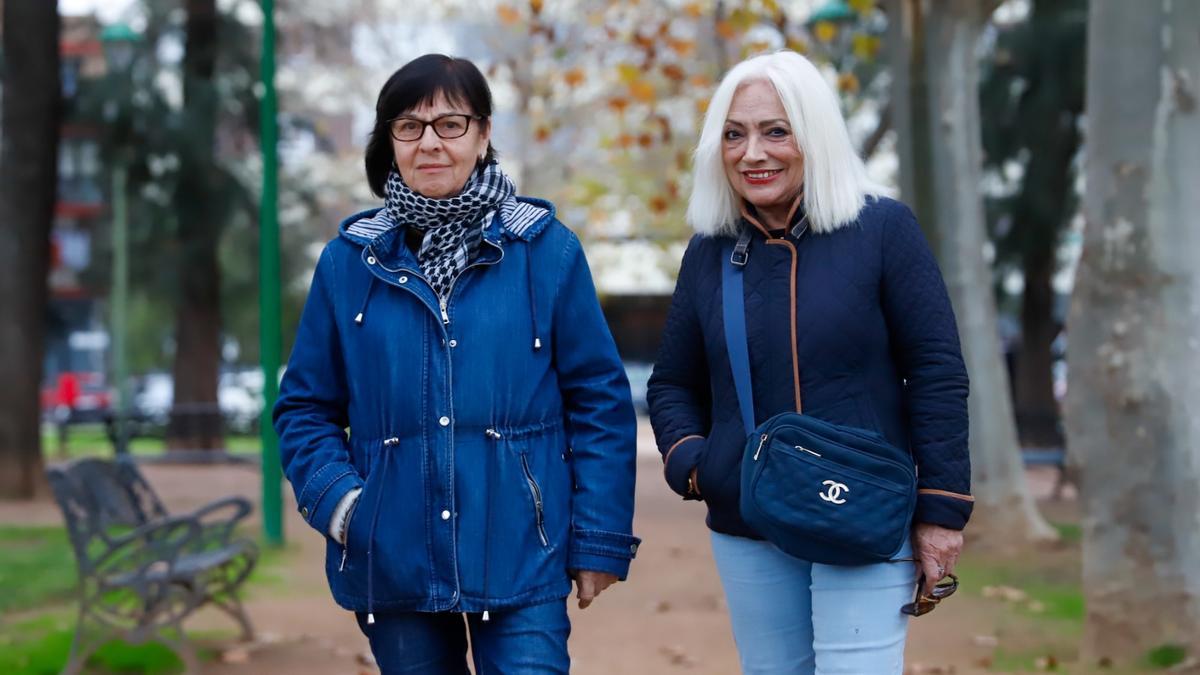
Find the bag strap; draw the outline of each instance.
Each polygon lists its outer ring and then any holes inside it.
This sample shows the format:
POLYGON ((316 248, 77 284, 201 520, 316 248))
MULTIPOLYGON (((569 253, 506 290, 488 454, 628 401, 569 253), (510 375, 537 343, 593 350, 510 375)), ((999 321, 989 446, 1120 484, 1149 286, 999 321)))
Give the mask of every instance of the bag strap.
POLYGON ((725 247, 731 254, 722 257, 722 294, 723 320, 726 344, 741 415, 747 436, 754 432, 755 425, 744 303, 743 269, 748 260, 747 251, 751 234, 745 229, 735 245, 725 247))

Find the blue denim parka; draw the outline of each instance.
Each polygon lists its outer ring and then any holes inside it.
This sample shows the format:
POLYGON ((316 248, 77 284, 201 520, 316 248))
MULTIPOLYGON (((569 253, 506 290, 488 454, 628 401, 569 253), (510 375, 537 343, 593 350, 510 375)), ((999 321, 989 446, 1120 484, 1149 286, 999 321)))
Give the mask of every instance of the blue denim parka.
POLYGON ((274 411, 283 467, 304 520, 327 537, 326 571, 335 602, 352 611, 481 611, 530 606, 569 595, 571 570, 603 571, 625 578, 640 541, 631 534, 634 496, 636 424, 628 382, 602 313, 579 239, 556 219, 550 203, 524 198, 507 203, 486 225, 479 255, 455 281, 445 302, 439 301, 404 242, 404 232, 379 209, 348 217, 321 253, 274 411), (353 488, 362 488, 347 526, 345 546, 328 538, 328 524, 339 501, 353 488))

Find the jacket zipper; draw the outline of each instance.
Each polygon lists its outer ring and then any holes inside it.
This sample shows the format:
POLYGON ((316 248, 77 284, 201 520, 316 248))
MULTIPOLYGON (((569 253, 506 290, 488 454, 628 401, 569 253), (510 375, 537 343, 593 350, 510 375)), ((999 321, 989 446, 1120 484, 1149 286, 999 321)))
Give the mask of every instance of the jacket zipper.
POLYGON ((535 503, 535 521, 539 536, 543 547, 548 547, 548 538, 544 528, 544 522, 543 501, 541 492, 539 487, 534 479, 525 454, 520 455, 522 466, 528 486, 535 503))
MULTIPOLYGON (((477 261, 467 266, 452 280, 445 299, 438 297, 439 307, 444 332, 450 323, 448 313, 448 302, 452 295, 455 284, 468 270, 478 266, 497 264, 504 259, 504 249, 498 245, 484 238, 484 242, 496 248, 500 253, 500 257, 493 261, 485 263, 477 261)), ((453 389, 453 382, 452 359, 447 358, 447 387, 450 419, 454 420, 453 405, 454 396, 453 389)), ((387 268, 380 263, 380 267, 390 272, 405 271, 422 279, 428 284, 428 280, 417 270, 402 268, 394 270, 387 268)), ((453 454, 454 447, 454 428, 452 424, 449 428, 450 440, 449 446, 453 454)), ((453 594, 454 602, 448 607, 453 607, 458 601, 459 591, 457 587, 453 594)), ((457 580, 459 573, 456 557, 454 563, 454 575, 457 580)), ((449 458, 452 467, 454 463, 453 455, 449 458)), ((374 255, 368 244, 367 250, 374 255)), ((544 533, 542 533, 543 541, 546 541, 544 533)))
POLYGON ((439 297, 439 304, 442 322, 447 327, 450 323, 450 319, 448 315, 448 303, 452 296, 454 288, 458 280, 464 276, 468 270, 480 266, 497 264, 503 260, 504 256, 504 252, 503 248, 486 240, 483 241, 495 247, 500 253, 500 257, 494 261, 486 263, 477 261, 470 264, 457 274, 451 281, 446 293, 445 297, 439 297))
MULTIPOLYGON (((455 284, 468 270, 480 266, 497 264, 504 259, 504 248, 485 239, 484 242, 496 248, 500 253, 500 257, 490 262, 481 262, 477 261, 467 266, 453 278, 444 298, 438 296, 439 312, 443 325, 449 326, 450 322, 448 311, 448 303, 452 295, 455 284)), ((385 266, 381 262, 379 266, 389 272, 405 272, 414 275, 428 283, 428 279, 418 270, 402 267, 393 269, 385 266)), ((374 255, 373 251, 368 244, 367 251, 378 260, 378 256, 374 255)))

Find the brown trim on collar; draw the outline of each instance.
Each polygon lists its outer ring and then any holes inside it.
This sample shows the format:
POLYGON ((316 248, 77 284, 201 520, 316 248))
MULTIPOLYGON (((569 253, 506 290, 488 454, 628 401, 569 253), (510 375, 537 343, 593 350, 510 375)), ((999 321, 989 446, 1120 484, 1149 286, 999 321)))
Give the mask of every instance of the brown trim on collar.
MULTIPOLYGON (((744 198, 739 201, 739 210, 743 218, 762 233, 768 240, 772 239, 772 234, 773 230, 769 230, 754 212, 753 213, 744 198)), ((789 210, 783 231, 785 234, 791 225, 794 217, 803 204, 804 194, 803 189, 794 199, 789 210)))
MULTIPOLYGON (((750 211, 744 199, 743 200, 738 204, 743 218, 763 234, 767 245, 786 245, 790 251, 792 259, 790 277, 790 304, 791 350, 795 404, 797 413, 802 412, 802 401, 798 360, 797 291, 798 252, 794 244, 782 236, 773 238, 765 227, 750 211)), ((789 216, 789 222, 803 202, 803 190, 794 201, 789 216)))

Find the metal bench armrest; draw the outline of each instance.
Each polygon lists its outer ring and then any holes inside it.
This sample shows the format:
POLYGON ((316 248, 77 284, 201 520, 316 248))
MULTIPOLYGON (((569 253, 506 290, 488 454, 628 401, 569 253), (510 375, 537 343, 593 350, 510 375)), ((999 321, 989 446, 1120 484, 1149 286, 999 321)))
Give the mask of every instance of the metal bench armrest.
POLYGON ((203 532, 199 521, 188 516, 164 518, 150 522, 111 540, 107 549, 93 561, 92 568, 95 574, 106 575, 116 572, 133 572, 137 576, 143 576, 153 567, 163 568, 168 573, 173 570, 176 561, 189 544, 201 538, 203 532))
POLYGON ((213 501, 192 512, 187 517, 196 519, 204 531, 204 539, 226 546, 230 542, 235 526, 252 512, 252 505, 246 498, 238 496, 232 496, 213 501))

